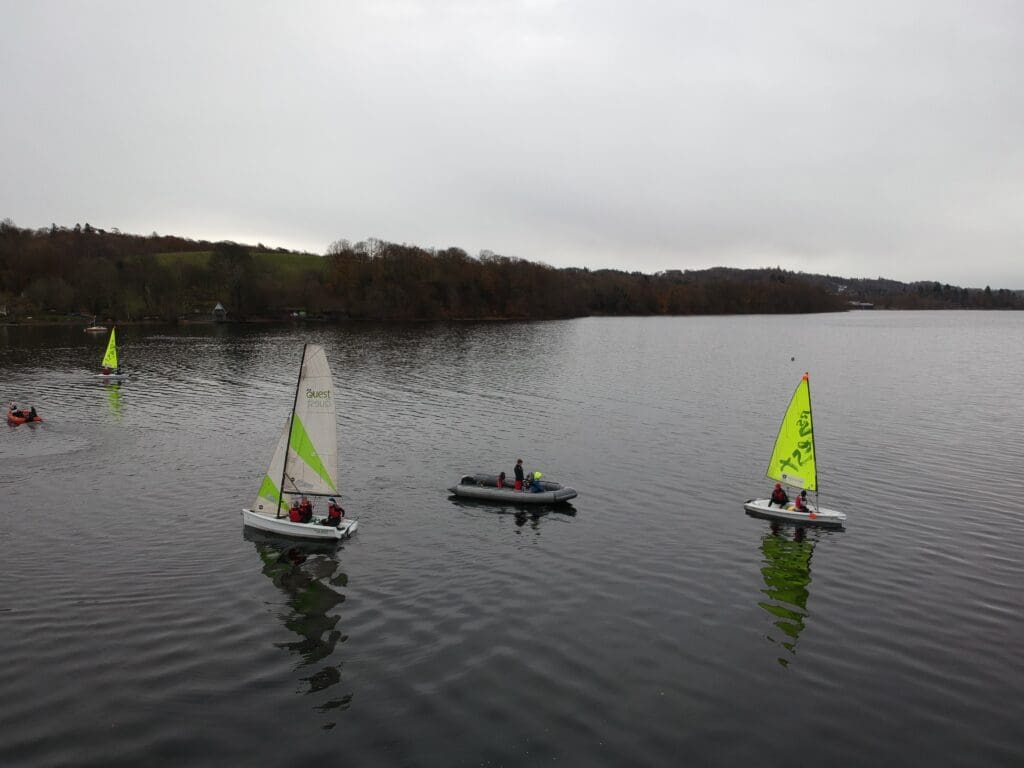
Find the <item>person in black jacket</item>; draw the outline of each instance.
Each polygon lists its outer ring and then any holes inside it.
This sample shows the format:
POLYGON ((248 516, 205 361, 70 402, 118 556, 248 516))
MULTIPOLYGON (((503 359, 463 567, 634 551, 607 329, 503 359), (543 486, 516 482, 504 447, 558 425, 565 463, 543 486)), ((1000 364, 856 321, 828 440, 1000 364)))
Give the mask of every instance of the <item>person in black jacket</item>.
POLYGON ((514 489, 517 491, 523 491, 524 476, 523 461, 520 457, 516 462, 514 469, 515 482, 514 489))

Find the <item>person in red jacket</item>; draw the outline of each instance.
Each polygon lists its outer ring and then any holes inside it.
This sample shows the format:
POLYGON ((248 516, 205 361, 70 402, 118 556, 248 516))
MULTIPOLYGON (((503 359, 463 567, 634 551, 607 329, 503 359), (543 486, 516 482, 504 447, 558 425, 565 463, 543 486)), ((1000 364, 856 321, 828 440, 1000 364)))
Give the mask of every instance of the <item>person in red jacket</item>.
POLYGON ((298 501, 293 501, 292 505, 289 510, 289 521, 298 523, 302 521, 302 511, 298 501))
POLYGON ((794 498, 794 505, 795 511, 802 512, 810 512, 809 508, 807 504, 806 495, 806 490, 802 490, 800 494, 794 498))
POLYGON ((305 523, 311 522, 313 518, 313 503, 305 496, 303 495, 299 506, 300 510, 300 522, 305 523))
POLYGON ((338 504, 334 498, 329 498, 328 515, 326 519, 322 521, 323 525, 334 527, 338 527, 338 526, 345 515, 345 510, 338 504))
POLYGON ((780 507, 784 507, 789 501, 788 496, 780 483, 776 483, 770 498, 768 506, 770 507, 773 503, 778 505, 780 507))
POLYGON ((501 472, 498 477, 497 482, 497 488, 505 488, 506 472, 501 472))

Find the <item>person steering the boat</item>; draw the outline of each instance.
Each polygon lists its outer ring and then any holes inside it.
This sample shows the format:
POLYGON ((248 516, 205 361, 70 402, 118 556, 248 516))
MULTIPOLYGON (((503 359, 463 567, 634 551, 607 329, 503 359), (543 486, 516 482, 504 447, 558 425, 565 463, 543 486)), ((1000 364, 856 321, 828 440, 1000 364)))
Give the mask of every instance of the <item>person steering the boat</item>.
POLYGON ((530 492, 536 493, 543 492, 545 490, 542 485, 541 482, 542 473, 536 470, 533 474, 532 482, 530 488, 530 492))
POLYGON ((321 522, 321 524, 332 527, 338 527, 342 519, 345 515, 345 510, 338 504, 334 498, 329 498, 328 517, 321 522))
POLYGON ((782 489, 781 483, 776 483, 768 504, 769 508, 773 503, 783 508, 789 501, 788 496, 783 488, 782 489))

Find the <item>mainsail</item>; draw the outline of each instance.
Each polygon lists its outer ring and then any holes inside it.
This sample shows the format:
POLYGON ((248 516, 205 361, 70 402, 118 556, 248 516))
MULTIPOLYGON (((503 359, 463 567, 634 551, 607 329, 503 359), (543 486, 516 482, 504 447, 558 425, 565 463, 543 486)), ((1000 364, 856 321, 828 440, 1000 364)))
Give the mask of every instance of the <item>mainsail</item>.
POLYGON ((253 507, 253 511, 277 514, 286 504, 282 499, 282 494, 332 495, 338 493, 338 461, 335 406, 330 370, 323 347, 309 344, 305 346, 292 414, 282 433, 253 507))
POLYGON ((115 328, 112 328, 105 354, 102 361, 102 366, 113 369, 118 368, 118 362, 115 337, 115 328))
POLYGON ((776 480, 792 487, 813 491, 817 491, 815 454, 809 388, 809 375, 805 373, 797 387, 790 402, 782 422, 766 474, 768 478, 776 480))

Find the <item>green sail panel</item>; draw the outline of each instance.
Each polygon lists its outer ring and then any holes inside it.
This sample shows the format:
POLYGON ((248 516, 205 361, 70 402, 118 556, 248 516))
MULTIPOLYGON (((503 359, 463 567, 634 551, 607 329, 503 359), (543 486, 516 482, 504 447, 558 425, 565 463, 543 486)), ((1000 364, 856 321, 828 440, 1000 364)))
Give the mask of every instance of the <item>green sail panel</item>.
MULTIPOLYGON (((302 489, 312 492, 338 492, 336 483, 322 460, 312 439, 303 424, 297 412, 292 421, 291 437, 289 448, 323 483, 322 487, 317 487, 317 482, 311 482, 302 489)), ((295 467, 290 461, 289 468, 295 467)))
POLYGON ((795 391, 782 421, 766 474, 768 478, 779 481, 791 487, 813 491, 817 490, 815 455, 808 374, 805 373, 795 391))
POLYGON ((116 329, 112 328, 105 354, 102 361, 102 366, 114 369, 118 368, 118 360, 116 347, 115 334, 116 329))

